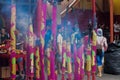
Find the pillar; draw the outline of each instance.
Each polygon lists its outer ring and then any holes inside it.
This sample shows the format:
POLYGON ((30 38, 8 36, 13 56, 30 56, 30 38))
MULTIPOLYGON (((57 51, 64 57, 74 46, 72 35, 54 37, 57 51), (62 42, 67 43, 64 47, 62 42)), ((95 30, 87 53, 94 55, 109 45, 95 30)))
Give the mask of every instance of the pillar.
POLYGON ((109 0, 110 12, 110 42, 112 43, 114 39, 113 33, 114 35, 113 30, 113 0, 109 0))

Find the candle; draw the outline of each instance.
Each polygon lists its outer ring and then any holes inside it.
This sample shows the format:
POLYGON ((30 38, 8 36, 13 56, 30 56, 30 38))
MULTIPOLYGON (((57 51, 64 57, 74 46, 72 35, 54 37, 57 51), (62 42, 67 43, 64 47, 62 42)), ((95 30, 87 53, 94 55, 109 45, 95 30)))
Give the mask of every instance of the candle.
MULTIPOLYGON (((86 57, 86 68, 87 76, 87 80, 90 80, 90 76, 91 68, 91 46, 89 42, 92 42, 87 40, 89 40, 89 36, 88 35, 84 37, 84 45, 86 57)), ((91 39, 90 38, 90 40, 91 40, 91 39)))
POLYGON ((47 8, 46 1, 42 1, 42 13, 41 17, 42 15, 41 20, 40 33, 41 47, 41 54, 40 55, 41 59, 40 57, 41 61, 41 79, 44 80, 45 80, 45 74, 43 70, 44 70, 44 51, 45 53, 44 48, 44 43, 45 45, 44 41, 45 43, 44 39, 45 33, 46 19, 46 10, 47 8))
POLYGON ((16 57, 15 59, 16 54, 15 51, 11 51, 10 57, 11 63, 11 79, 14 80, 15 80, 16 76, 16 57))
POLYGON ((57 15, 56 17, 57 13, 57 9, 56 4, 53 4, 52 11, 52 29, 53 41, 53 45, 54 47, 52 51, 51 49, 51 55, 50 53, 51 57, 50 57, 51 59, 50 66, 51 64, 50 68, 51 67, 50 71, 51 73, 50 78, 51 80, 55 80, 56 77, 55 72, 55 57, 56 49, 55 51, 56 47, 56 28, 57 22, 56 21, 57 15))
POLYGON ((39 51, 39 47, 37 45, 36 50, 36 56, 35 54, 36 58, 36 63, 35 61, 36 65, 35 63, 36 67, 36 80, 40 80, 40 57, 39 53, 40 55, 39 51))
POLYGON ((10 33, 11 43, 10 41, 11 46, 11 50, 10 54, 11 58, 11 79, 14 80, 15 80, 16 76, 16 57, 15 59, 16 53, 15 54, 16 44, 16 38, 15 34, 16 24, 16 6, 13 4, 11 8, 11 24, 10 33))
POLYGON ((10 33, 11 41, 11 45, 12 49, 14 49, 15 51, 16 47, 16 39, 15 35, 16 25, 16 6, 14 5, 12 5, 11 12, 11 24, 10 33))
POLYGON ((46 0, 42 1, 44 0, 38 0, 37 9, 37 35, 39 39, 40 37, 41 45, 40 47, 39 45, 40 50, 39 54, 40 52, 40 63, 39 67, 41 67, 40 74, 40 78, 41 80, 45 80, 44 66, 44 43, 45 45, 44 40, 45 31, 46 21, 46 11, 47 5, 46 4, 46 0))
POLYGON ((69 40, 67 43, 67 65, 68 75, 68 79, 71 80, 72 80, 72 70, 71 57, 71 46, 69 40))
POLYGON ((80 67, 78 64, 78 62, 80 62, 78 57, 77 56, 77 48, 75 42, 74 44, 74 67, 75 65, 74 70, 75 68, 74 76, 74 80, 77 80, 78 78, 78 65, 80 67))
POLYGON ((92 76, 93 80, 96 80, 95 76, 96 70, 96 49, 97 37, 95 30, 93 30, 92 33, 93 33, 92 40, 92 56, 91 54, 92 62, 92 76))
POLYGON ((62 46, 62 80, 65 80, 64 75, 65 77, 65 73, 66 61, 66 41, 64 39, 62 46))
POLYGON ((32 79, 34 75, 34 49, 33 51, 34 45, 34 37, 32 24, 30 24, 28 32, 28 44, 27 57, 27 78, 31 78, 32 79))

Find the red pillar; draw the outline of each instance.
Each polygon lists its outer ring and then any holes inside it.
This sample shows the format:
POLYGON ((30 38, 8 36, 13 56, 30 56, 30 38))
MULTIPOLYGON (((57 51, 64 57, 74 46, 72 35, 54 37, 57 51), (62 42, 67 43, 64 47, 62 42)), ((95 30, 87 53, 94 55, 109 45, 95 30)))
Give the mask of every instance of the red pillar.
MULTIPOLYGON (((92 61, 92 80, 96 80, 96 74, 95 76, 96 70, 96 42, 97 38, 96 40, 97 36, 96 38, 96 32, 94 32, 92 36, 92 44, 91 49, 92 47, 92 53, 91 57, 92 61)), ((97 25, 96 12, 96 0, 92 0, 92 4, 93 16, 93 24, 94 30, 97 29, 97 25)), ((92 30, 92 32, 93 32, 93 31, 92 30)))
POLYGON ((109 0, 110 10, 110 42, 112 43, 114 38, 113 33, 114 35, 113 30, 113 0, 109 0))
POLYGON ((95 28, 97 28, 97 24, 96 13, 96 0, 92 0, 92 14, 93 12, 92 16, 93 26, 95 28))

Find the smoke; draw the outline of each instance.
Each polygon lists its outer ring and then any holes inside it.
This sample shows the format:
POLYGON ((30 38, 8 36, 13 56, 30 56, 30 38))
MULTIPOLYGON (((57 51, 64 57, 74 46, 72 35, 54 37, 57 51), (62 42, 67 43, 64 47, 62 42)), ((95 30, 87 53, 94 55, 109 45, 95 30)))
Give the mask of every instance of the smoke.
POLYGON ((16 5, 16 28, 22 32, 22 33, 27 31, 28 25, 29 27, 30 20, 29 19, 31 15, 30 15, 28 10, 30 9, 25 8, 25 7, 20 5, 16 5))
MULTIPOLYGON (((18 1, 20 2, 15 2, 16 6, 16 27, 19 31, 20 29, 20 32, 25 33, 26 32, 28 27, 30 23, 30 17, 33 18, 34 16, 34 14, 33 14, 35 11, 35 6, 37 5, 32 5, 25 3, 27 4, 23 4, 21 3, 26 2, 26 0, 22 0, 22 2, 18 1)), ((1 10, 0 10, 3 15, 4 13, 4 15, 6 18, 7 23, 10 23, 11 17, 11 8, 12 4, 11 0, 4 0, 6 1, 0 0, 0 2, 2 5, 1 6, 1 10)), ((8 25, 7 27, 9 27, 8 25)))
POLYGON ((3 20, 2 24, 1 22, 2 26, 0 27, 6 27, 6 31, 9 32, 10 31, 9 28, 10 24, 10 20, 11 8, 11 0, 0 0, 0 15, 2 16, 3 20))
POLYGON ((10 4, 2 4, 1 11, 1 13, 5 15, 6 17, 10 18, 10 14, 11 6, 10 4))

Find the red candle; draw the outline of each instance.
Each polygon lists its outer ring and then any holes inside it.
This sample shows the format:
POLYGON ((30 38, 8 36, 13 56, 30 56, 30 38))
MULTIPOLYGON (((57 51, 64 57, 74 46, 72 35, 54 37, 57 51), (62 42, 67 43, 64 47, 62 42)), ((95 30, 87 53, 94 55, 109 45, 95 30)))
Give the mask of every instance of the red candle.
POLYGON ((16 24, 16 7, 14 3, 11 8, 11 26, 10 30, 11 44, 11 54, 10 52, 11 60, 11 79, 14 80, 15 80, 16 76, 16 60, 15 55, 16 55, 15 51, 16 47, 16 38, 15 34, 16 24))

